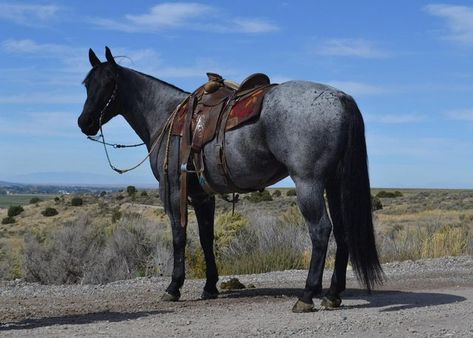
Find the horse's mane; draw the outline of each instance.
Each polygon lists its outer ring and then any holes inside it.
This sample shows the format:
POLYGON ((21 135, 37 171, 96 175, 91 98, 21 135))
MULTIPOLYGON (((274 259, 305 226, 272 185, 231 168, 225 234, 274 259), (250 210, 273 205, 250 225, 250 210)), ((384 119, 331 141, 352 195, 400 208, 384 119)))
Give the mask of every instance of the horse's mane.
POLYGON ((154 81, 160 82, 160 83, 178 90, 184 93, 190 93, 170 83, 159 79, 153 76, 140 72, 139 71, 127 68, 128 69, 139 74, 148 78, 154 81))
MULTIPOLYGON (((152 76, 133 69, 121 66, 118 67, 120 67, 131 71, 141 75, 151 80, 156 81, 164 85, 171 87, 184 93, 188 94, 190 93, 172 84, 152 76)), ((82 84, 86 84, 86 83, 89 79, 95 68, 94 66, 87 74, 82 82, 82 84)))

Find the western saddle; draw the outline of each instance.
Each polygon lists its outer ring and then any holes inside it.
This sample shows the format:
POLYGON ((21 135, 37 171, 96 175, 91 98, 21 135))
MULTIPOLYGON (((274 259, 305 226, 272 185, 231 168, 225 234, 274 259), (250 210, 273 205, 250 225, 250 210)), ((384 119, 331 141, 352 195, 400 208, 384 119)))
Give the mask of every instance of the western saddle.
POLYGON ((204 145, 216 138, 216 146, 218 150, 218 166, 220 173, 224 178, 227 185, 235 192, 241 192, 246 191, 235 186, 231 180, 225 158, 224 145, 225 132, 235 128, 250 120, 258 118, 261 111, 264 95, 272 85, 267 75, 261 73, 257 73, 249 76, 239 85, 232 81, 224 80, 220 75, 213 73, 207 73, 208 81, 187 97, 176 109, 170 132, 174 135, 182 136, 179 153, 180 169, 181 219, 181 225, 185 227, 187 223, 187 173, 197 173, 200 184, 207 193, 212 194, 217 193, 208 182, 205 176, 202 150, 204 145))

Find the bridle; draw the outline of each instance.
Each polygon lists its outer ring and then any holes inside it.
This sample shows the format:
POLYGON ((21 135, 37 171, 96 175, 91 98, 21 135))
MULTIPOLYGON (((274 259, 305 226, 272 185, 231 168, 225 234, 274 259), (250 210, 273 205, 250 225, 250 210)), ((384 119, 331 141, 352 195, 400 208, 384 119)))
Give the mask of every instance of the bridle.
POLYGON ((167 166, 171 131, 177 112, 183 103, 179 104, 169 117, 159 133, 152 143, 149 151, 146 157, 137 164, 127 169, 122 169, 118 168, 112 164, 110 156, 108 152, 107 146, 110 146, 116 149, 138 147, 146 144, 144 143, 132 144, 128 145, 107 143, 103 131, 103 120, 105 113, 117 96, 118 88, 118 83, 117 76, 115 76, 115 81, 114 88, 110 97, 100 112, 99 119, 99 126, 100 134, 96 137, 86 136, 89 140, 103 144, 105 154, 109 165, 111 169, 120 174, 128 172, 137 168, 145 162, 151 155, 157 144, 161 143, 162 138, 166 130, 169 126, 169 133, 167 143, 166 156, 164 164, 165 171, 167 170, 167 166))

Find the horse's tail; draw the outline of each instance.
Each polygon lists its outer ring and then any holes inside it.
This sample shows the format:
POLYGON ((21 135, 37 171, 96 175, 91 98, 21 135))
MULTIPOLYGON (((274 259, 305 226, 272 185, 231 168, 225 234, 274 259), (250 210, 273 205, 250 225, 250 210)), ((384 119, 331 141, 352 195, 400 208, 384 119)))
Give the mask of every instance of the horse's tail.
POLYGON ((345 236, 349 251, 351 263, 358 279, 370 291, 374 285, 383 283, 384 275, 379 260, 375 242, 374 230, 372 217, 370 184, 369 179, 367 154, 363 119, 360 111, 354 100, 349 95, 339 97, 349 115, 347 143, 342 161, 338 167, 337 175, 339 180, 340 188, 341 213, 345 236))

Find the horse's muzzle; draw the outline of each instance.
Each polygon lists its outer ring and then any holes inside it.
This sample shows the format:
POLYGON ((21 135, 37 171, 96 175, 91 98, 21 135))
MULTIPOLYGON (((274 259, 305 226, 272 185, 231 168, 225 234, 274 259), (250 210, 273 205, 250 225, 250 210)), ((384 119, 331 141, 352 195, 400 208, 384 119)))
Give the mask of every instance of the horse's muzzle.
POLYGON ((99 129, 99 125, 94 120, 90 119, 87 115, 81 114, 79 118, 78 119, 78 125, 82 132, 83 133, 88 136, 92 136, 97 134, 99 129))

